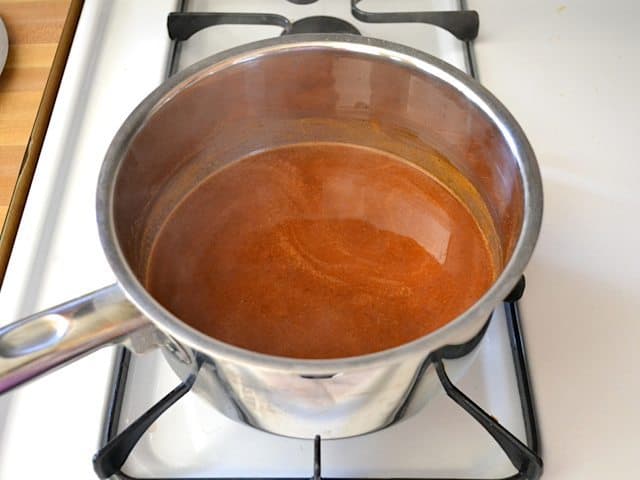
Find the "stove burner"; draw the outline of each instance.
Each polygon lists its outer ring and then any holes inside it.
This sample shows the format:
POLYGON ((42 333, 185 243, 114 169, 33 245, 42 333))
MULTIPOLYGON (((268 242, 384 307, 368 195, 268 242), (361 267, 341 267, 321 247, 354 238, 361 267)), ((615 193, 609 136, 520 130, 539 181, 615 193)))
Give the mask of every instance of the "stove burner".
POLYGON ((330 16, 313 16, 294 21, 289 31, 284 31, 282 35, 288 34, 305 33, 346 33, 360 35, 359 30, 345 20, 330 16))

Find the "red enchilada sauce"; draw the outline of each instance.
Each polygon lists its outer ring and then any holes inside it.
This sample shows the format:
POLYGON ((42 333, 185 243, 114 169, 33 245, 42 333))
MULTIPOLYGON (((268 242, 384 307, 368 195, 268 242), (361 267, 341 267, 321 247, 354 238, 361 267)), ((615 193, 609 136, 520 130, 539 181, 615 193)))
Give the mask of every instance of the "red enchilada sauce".
POLYGON ((337 358, 366 354, 398 346, 438 329, 467 309, 488 289, 494 278, 492 258, 482 232, 467 208, 431 176, 385 152, 344 144, 319 143, 291 145, 257 153, 233 163, 208 177, 179 203, 162 227, 151 250, 146 282, 152 295, 179 318, 207 335, 240 347, 267 354, 300 358, 337 358))

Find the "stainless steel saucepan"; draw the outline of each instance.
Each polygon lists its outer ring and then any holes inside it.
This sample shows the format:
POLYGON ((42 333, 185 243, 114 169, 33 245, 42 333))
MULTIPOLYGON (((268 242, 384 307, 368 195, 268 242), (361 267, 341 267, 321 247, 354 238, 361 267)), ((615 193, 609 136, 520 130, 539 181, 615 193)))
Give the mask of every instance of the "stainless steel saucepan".
POLYGON ((0 329, 0 392, 4 392, 105 345, 122 342, 137 353, 159 347, 181 379, 196 374, 194 390, 229 417, 267 431, 288 436, 335 438, 351 436, 382 428, 418 410, 437 383, 430 381, 430 369, 421 368, 426 359, 448 346, 467 345, 480 336, 491 313, 516 284, 531 255, 538 236, 542 213, 542 186, 534 154, 520 127, 501 103, 476 81, 449 65, 424 53, 388 42, 347 35, 295 35, 249 44, 208 58, 169 79, 146 98, 124 122, 106 154, 97 189, 97 218, 103 248, 118 283, 0 329), (429 335, 395 348, 364 356, 326 360, 302 360, 264 355, 229 345, 200 333, 170 313, 147 292, 142 284, 153 239, 171 209, 202 179, 229 162, 260 149, 307 141, 330 141, 364 145, 394 153, 447 182, 451 167, 462 173, 468 184, 449 186, 462 200, 476 192, 485 204, 488 217, 478 221, 492 224, 496 237, 490 240, 501 256, 501 273, 487 293, 455 320, 429 335), (433 163, 426 151, 440 151, 449 162, 433 163))

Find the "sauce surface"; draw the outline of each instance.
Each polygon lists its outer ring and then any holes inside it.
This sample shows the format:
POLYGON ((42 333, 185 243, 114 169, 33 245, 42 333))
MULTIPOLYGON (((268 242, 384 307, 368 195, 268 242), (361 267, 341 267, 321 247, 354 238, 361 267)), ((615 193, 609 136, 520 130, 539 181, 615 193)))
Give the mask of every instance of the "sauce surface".
POLYGON ((154 297, 180 319, 209 336, 240 347, 267 354, 299 358, 338 358, 366 354, 398 346, 438 329, 470 307, 491 285, 495 274, 491 255, 484 237, 474 218, 459 200, 431 176, 385 152, 346 144, 319 143, 291 145, 257 153, 232 163, 205 179, 176 206, 159 232, 152 249, 147 270, 146 286, 154 297))

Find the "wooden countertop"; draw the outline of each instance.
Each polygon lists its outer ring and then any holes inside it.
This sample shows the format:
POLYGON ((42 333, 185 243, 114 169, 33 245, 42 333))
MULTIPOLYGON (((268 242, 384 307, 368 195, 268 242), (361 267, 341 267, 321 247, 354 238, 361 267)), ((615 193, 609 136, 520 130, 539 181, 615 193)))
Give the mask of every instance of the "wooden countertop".
POLYGON ((66 58, 81 6, 81 2, 66 0, 29 1, 25 0, 0 0, 0 15, 8 31, 9 47, 6 65, 0 76, 0 222, 3 226, 0 242, 0 278, 2 278, 15 235, 53 104, 66 58))

